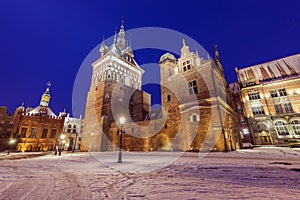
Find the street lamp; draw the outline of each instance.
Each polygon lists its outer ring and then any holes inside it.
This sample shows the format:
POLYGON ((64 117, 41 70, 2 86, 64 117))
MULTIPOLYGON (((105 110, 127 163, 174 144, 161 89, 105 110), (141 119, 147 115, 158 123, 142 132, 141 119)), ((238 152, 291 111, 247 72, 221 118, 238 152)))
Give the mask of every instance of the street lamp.
POLYGON ((12 152, 12 147, 15 142, 15 139, 10 139, 9 144, 10 144, 10 148, 7 152, 7 154, 8 156, 11 150, 12 152))
POLYGON ((59 156, 61 156, 62 148, 65 142, 64 138, 65 140, 65 135, 63 134, 61 135, 60 136, 60 143, 58 151, 59 149, 59 156))
POLYGON ((119 134, 120 135, 119 139, 120 137, 119 142, 119 152, 118 159, 118 163, 122 163, 122 134, 123 130, 122 129, 125 122, 125 118, 124 117, 120 117, 119 122, 120 127, 119 134))

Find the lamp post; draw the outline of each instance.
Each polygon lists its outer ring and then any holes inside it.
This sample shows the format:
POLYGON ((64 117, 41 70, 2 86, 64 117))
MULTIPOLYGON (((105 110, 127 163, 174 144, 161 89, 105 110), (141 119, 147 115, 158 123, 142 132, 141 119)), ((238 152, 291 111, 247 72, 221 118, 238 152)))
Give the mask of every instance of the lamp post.
POLYGON ((10 148, 7 152, 7 154, 8 156, 11 150, 12 152, 12 147, 15 142, 15 140, 11 138, 9 142, 10 148))
POLYGON ((57 155, 61 156, 61 153, 63 148, 62 148, 65 142, 64 138, 65 140, 65 135, 63 134, 61 135, 60 136, 60 140, 59 149, 58 147, 59 154, 57 155))
POLYGON ((118 163, 122 163, 122 134, 123 130, 122 129, 125 122, 125 118, 124 117, 120 117, 119 122, 120 127, 119 134, 120 135, 119 139, 120 137, 119 142, 119 152, 118 159, 118 163))

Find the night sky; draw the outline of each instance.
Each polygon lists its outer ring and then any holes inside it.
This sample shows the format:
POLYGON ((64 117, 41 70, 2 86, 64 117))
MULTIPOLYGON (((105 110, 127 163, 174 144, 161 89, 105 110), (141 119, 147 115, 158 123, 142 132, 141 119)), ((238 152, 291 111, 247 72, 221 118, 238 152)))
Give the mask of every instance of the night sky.
MULTIPOLYGON (((113 36, 115 30, 120 27, 122 16, 124 16, 126 30, 142 27, 160 27, 172 29, 185 34, 194 39, 206 49, 212 57, 214 53, 213 44, 219 45, 220 58, 224 68, 227 81, 232 82, 236 80, 235 67, 240 68, 299 53, 300 41, 300 1, 238 1, 202 1, 196 0, 174 1, 116 1, 52 1, 28 0, 24 1, 6 0, 0 0, 0 60, 1 64, 0 79, 0 105, 7 106, 10 113, 23 102, 27 106, 34 107, 39 104, 41 94, 45 91, 47 80, 52 82, 50 107, 56 113, 66 108, 67 112, 72 112, 72 91, 77 72, 81 64, 90 51, 102 41, 103 34, 106 38, 113 36)), ((137 62, 141 64, 150 62, 157 63, 162 52, 156 51, 140 51, 135 54, 137 62)), ((135 38, 131 38, 133 46, 135 38)))

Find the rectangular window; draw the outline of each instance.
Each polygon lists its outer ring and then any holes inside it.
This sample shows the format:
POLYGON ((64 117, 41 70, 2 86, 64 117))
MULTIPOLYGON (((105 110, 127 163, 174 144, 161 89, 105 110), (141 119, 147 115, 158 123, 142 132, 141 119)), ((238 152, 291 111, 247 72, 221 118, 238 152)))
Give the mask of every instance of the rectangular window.
POLYGON ((167 102, 171 101, 171 95, 169 93, 167 96, 167 102))
POLYGON ((37 128, 36 127, 32 127, 31 129, 31 133, 29 138, 36 138, 37 128))
POLYGON ((52 129, 51 131, 51 135, 50 138, 55 138, 56 134, 56 129, 52 129))
POLYGON ((196 80, 192 81, 188 83, 189 92, 190 96, 192 94, 197 94, 198 93, 197 84, 196 80))
POLYGON ((47 138, 48 129, 43 129, 42 135, 41 138, 47 138))
POLYGON ((283 88, 284 89, 279 89, 278 91, 280 96, 287 96, 286 90, 283 88))
POLYGON ((258 91, 254 91, 256 92, 252 92, 248 94, 249 100, 253 100, 260 99, 260 96, 258 91))
POLYGON ((272 90, 271 89, 270 94, 272 98, 277 97, 278 97, 277 91, 276 90, 272 90))
POLYGON ((26 138, 26 136, 27 128, 22 127, 21 130, 20 138, 26 138))
POLYGON ((263 107, 264 106, 255 106, 257 107, 252 107, 253 116, 254 115, 260 115, 265 114, 263 107))
POLYGON ((185 61, 187 62, 183 62, 183 70, 184 72, 191 69, 190 61, 185 61))
POLYGON ((256 85, 254 81, 250 81, 252 82, 247 82, 246 85, 246 87, 256 85))
POLYGON ((275 107, 276 113, 283 113, 282 105, 280 104, 275 104, 275 107))
POLYGON ((293 109, 291 103, 285 103, 284 106, 286 113, 292 113, 293 111, 293 109))

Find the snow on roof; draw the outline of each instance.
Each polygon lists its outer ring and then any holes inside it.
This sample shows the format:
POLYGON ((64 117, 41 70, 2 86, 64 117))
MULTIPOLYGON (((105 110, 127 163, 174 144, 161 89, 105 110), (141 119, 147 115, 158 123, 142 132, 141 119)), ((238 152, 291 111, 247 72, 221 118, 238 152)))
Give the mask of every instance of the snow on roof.
POLYGON ((25 112, 30 115, 33 114, 31 115, 40 114, 47 114, 47 116, 53 116, 57 117, 56 116, 53 112, 49 107, 47 107, 39 106, 35 108, 28 112, 25 112))
POLYGON ((248 67, 241 69, 238 70, 238 75, 241 81, 246 81, 256 79, 262 81, 264 81, 272 79, 282 78, 288 76, 295 76, 300 74, 300 54, 296 54, 288 57, 282 58, 268 62, 248 67))

